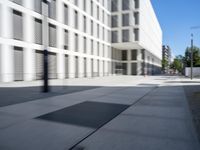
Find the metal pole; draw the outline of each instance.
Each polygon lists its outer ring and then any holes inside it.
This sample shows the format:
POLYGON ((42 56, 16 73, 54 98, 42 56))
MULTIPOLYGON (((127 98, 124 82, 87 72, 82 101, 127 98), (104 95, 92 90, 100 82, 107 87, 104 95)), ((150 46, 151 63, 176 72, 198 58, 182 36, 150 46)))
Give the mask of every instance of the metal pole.
POLYGON ((191 34, 191 80, 193 80, 193 34, 191 34))
POLYGON ((49 43, 48 38, 49 40, 48 35, 49 37, 48 28, 49 28, 48 25, 48 18, 49 10, 48 6, 50 2, 49 0, 43 0, 42 3, 42 12, 43 18, 42 29, 43 45, 44 52, 42 53, 44 54, 43 57, 43 68, 44 66, 43 75, 43 81, 44 79, 43 88, 43 92, 49 92, 48 75, 48 47, 49 43))

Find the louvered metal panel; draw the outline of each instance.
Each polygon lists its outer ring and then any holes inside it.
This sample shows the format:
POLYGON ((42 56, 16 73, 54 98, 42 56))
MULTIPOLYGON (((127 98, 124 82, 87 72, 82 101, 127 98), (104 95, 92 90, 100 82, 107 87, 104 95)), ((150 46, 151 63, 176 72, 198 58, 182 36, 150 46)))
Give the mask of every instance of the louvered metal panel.
POLYGON ((69 59, 68 55, 65 55, 65 78, 69 78, 69 59))
POLYGON ((14 80, 17 81, 22 81, 23 79, 23 49, 20 47, 14 47, 14 80))
POLYGON ((75 59, 75 78, 78 78, 79 70, 78 60, 78 56, 76 56, 75 59))
POLYGON ((40 80, 43 79, 43 69, 44 71, 43 66, 44 66, 43 61, 43 52, 41 51, 36 51, 36 58, 35 56, 36 60, 36 66, 35 64, 36 68, 36 80, 40 80))
POLYGON ((57 58, 55 53, 49 53, 48 56, 48 69, 49 79, 56 79, 57 77, 57 58))

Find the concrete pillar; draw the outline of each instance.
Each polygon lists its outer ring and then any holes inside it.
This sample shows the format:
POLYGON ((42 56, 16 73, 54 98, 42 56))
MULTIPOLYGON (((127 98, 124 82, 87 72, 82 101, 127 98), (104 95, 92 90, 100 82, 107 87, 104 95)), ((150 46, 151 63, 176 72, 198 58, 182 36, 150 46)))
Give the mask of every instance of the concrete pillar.
MULTIPOLYGON (((65 77, 65 57, 63 52, 64 50, 63 51, 64 45, 64 29, 61 29, 63 28, 57 26, 57 48, 59 48, 59 52, 57 54, 57 69, 58 79, 64 79, 65 77)), ((56 8, 57 20, 58 22, 63 23, 64 21, 64 16, 63 11, 64 13, 64 7, 62 1, 59 0, 55 2, 57 2, 57 10, 56 8)))
MULTIPOLYGON (((34 50, 30 47, 25 47, 24 50, 24 80, 27 81, 31 81, 35 79, 35 50, 34 50)), ((28 42, 29 43, 34 43, 34 21, 33 17, 28 14, 24 13, 23 25, 24 27, 23 31, 24 35, 24 41, 28 42)), ((24 0, 23 3, 24 7, 28 8, 29 9, 33 9, 34 3, 34 1, 32 0, 24 0)))
POLYGON ((2 62, 2 71, 1 69, 2 75, 2 81, 5 82, 10 82, 14 80, 14 75, 13 60, 13 50, 12 46, 11 46, 7 44, 7 40, 12 38, 13 31, 12 30, 12 9, 11 9, 7 6, 7 2, 8 1, 4 0, 3 4, 2 2, 1 11, 0 9, 2 16, 2 20, 0 21, 2 30, 1 35, 2 33, 2 38, 5 40, 1 47, 1 59, 0 59, 2 62))

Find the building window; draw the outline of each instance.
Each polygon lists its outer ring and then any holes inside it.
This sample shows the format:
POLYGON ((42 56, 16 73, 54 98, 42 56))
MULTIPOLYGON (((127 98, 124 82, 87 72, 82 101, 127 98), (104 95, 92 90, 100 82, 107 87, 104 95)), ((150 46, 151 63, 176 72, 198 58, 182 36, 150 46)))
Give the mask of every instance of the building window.
POLYGON ((74 22, 75 20, 74 25, 77 30, 78 28, 78 13, 79 12, 75 11, 74 10, 75 16, 74 22))
POLYGON ((93 1, 91 0, 91 16, 93 16, 93 1))
POLYGON ((78 44, 79 44, 78 39, 78 34, 75 34, 75 47, 74 45, 75 49, 75 52, 78 52, 78 47, 79 49, 78 44))
POLYGON ((136 28, 134 30, 135 41, 139 41, 139 30, 140 29, 136 28))
POLYGON ((127 28, 126 30, 122 30, 122 42, 129 42, 129 30, 127 28))
POLYGON ((112 0, 111 3, 111 11, 114 12, 118 11, 118 0, 112 0))
POLYGON ((11 1, 20 5, 22 5, 22 0, 11 0, 11 1))
POLYGON ((137 60, 137 50, 132 50, 131 53, 131 60, 137 60))
POLYGON ((93 56, 94 52, 94 43, 92 39, 91 41, 91 53, 93 56))
POLYGON ((129 10, 129 0, 122 0, 122 10, 129 10))
POLYGON ((91 19, 91 35, 95 34, 93 32, 93 21, 91 19))
POLYGON ((86 7, 87 5, 86 4, 87 0, 83 0, 83 10, 86 11, 86 7))
POLYGON ((78 0, 74 0, 74 3, 77 7, 78 5, 78 0))
POLYGON ((14 10, 13 11, 13 38, 17 40, 23 40, 23 17, 21 12, 14 10))
POLYGON ((111 36, 112 40, 112 43, 118 43, 118 31, 112 31, 112 38, 111 36))
POLYGON ((98 41, 97 43, 97 56, 101 55, 100 54, 99 49, 100 49, 100 45, 98 41))
POLYGON ((56 27, 55 25, 49 24, 49 46, 52 47, 56 47, 57 41, 56 27))
POLYGON ((102 34, 104 34, 102 36, 104 41, 105 39, 105 28, 103 26, 102 30, 102 34))
POLYGON ((138 9, 139 7, 139 0, 134 0, 135 2, 135 8, 138 9))
POLYGON ((69 41, 68 34, 68 30, 64 30, 64 49, 67 50, 69 49, 68 44, 68 39, 69 41))
POLYGON ((103 43, 102 47, 103 57, 105 57, 105 45, 103 43))
POLYGON ((118 27, 118 16, 117 15, 113 15, 112 18, 111 23, 112 27, 118 27))
POLYGON ((84 53, 88 52, 87 51, 87 40, 85 36, 84 38, 84 53))
POLYGON ((49 6, 49 17, 55 20, 56 20, 56 0, 51 0, 51 2, 49 6))
POLYGON ((97 20, 99 20, 99 6, 97 6, 97 20))
POLYGON ((127 60, 127 50, 122 50, 122 60, 125 61, 127 60))
POLYGON ((64 8, 64 22, 67 26, 68 24, 68 7, 65 3, 64 8))
POLYGON ((101 37, 100 36, 99 33, 100 27, 99 29, 99 24, 97 24, 97 38, 101 37))
POLYGON ((42 0, 34 0, 34 9, 36 12, 41 14, 42 12, 42 0))
POLYGON ((85 34, 87 29, 86 26, 87 22, 86 17, 85 15, 84 17, 84 25, 83 26, 85 34))
POLYGON ((135 12, 134 15, 135 21, 135 25, 139 25, 139 12, 135 12))
POLYGON ((122 26, 129 26, 129 14, 122 14, 122 26))
POLYGON ((102 12, 102 22, 105 23, 105 15, 104 17, 105 14, 103 9, 102 12))
POLYGON ((42 20, 35 18, 35 43, 38 44, 42 44, 42 20))

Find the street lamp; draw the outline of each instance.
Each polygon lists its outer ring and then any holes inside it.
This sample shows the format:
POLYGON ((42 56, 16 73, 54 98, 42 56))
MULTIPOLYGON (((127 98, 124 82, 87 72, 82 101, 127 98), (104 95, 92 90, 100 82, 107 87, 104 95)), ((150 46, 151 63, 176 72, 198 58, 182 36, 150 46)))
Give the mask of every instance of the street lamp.
POLYGON ((42 30, 42 40, 44 52, 43 61, 43 65, 44 63, 43 68, 44 66, 43 74, 43 78, 44 82, 43 87, 43 92, 45 92, 45 93, 49 91, 48 78, 48 49, 49 43, 48 36, 49 38, 48 27, 48 21, 49 9, 49 5, 51 1, 52 0, 42 0, 42 13, 43 17, 42 30))
POLYGON ((191 81, 193 78, 193 34, 191 34, 191 81))

